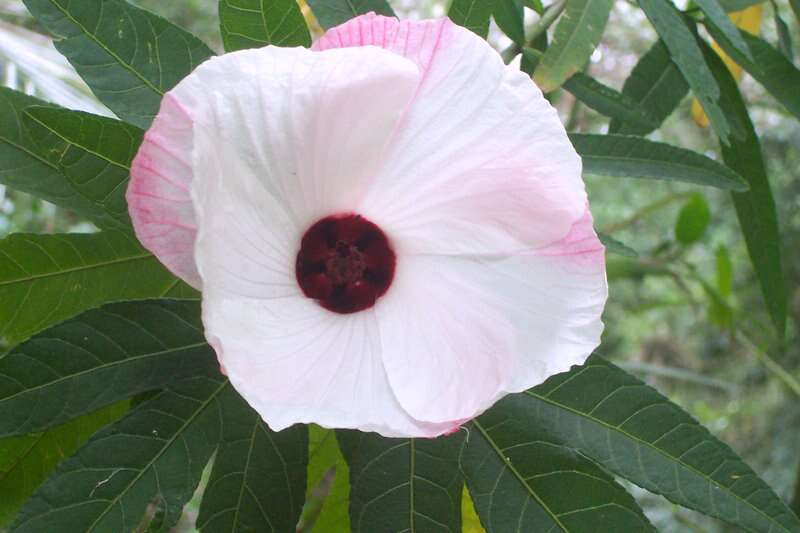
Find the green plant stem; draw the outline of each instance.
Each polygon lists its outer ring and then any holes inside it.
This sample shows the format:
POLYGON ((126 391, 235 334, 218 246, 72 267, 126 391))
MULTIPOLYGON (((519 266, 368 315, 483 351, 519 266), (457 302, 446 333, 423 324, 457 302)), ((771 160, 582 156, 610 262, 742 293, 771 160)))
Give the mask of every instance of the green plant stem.
POLYGON ((614 224, 604 227, 601 231, 607 234, 612 234, 617 231, 628 228, 644 218, 675 202, 688 198, 693 193, 689 192, 679 192, 670 194, 656 201, 641 208, 628 218, 614 224))
POLYGON ((772 373, 800 398, 800 382, 790 373, 771 357, 761 348, 756 344, 746 332, 738 330, 738 339, 749 348, 764 365, 772 373))
POLYGON ((566 7, 566 0, 557 0, 545 10, 541 17, 531 28, 531 30, 528 36, 527 42, 533 42, 553 24, 566 7))

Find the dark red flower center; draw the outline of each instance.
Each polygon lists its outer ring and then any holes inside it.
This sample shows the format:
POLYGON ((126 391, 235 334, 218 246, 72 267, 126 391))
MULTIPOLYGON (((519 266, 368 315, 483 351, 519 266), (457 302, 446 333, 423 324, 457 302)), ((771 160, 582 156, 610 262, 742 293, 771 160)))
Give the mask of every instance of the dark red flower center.
POLYGON ((378 226, 357 214, 344 214, 325 217, 312 225, 304 234, 296 261, 296 276, 299 285, 307 297, 315 299, 326 309, 340 313, 353 313, 372 307, 378 298, 385 294, 392 282, 395 269, 396 257, 385 234, 378 226))

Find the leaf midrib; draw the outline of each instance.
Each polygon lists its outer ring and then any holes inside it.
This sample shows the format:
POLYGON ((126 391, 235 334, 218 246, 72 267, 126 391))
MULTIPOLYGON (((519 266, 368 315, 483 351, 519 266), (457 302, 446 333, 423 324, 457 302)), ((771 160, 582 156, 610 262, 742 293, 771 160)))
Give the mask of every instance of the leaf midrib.
POLYGON ((554 521, 557 526, 561 528, 562 531, 567 532, 569 531, 564 524, 560 521, 558 517, 530 486, 522 475, 508 459, 507 461, 501 450, 476 418, 472 421, 475 426, 490 445, 497 455, 504 467, 509 469, 519 482, 524 486, 527 491, 540 505, 554 521))
POLYGON ((640 445, 645 446, 655 451, 659 454, 679 464, 684 468, 704 479, 709 483, 719 488, 749 508, 756 511, 763 516, 771 523, 775 525, 784 531, 790 531, 781 524, 758 508, 754 506, 736 494, 687 463, 666 453, 650 443, 635 436, 618 427, 609 424, 602 420, 572 408, 549 398, 527 390, 523 393, 536 399, 547 403, 558 408, 563 409, 588 420, 600 425, 609 430, 623 435, 640 445))
POLYGON ((144 253, 143 254, 101 262, 89 265, 83 265, 79 267, 73 267, 61 270, 28 276, 29 277, 16 278, 9 280, 0 281, 0 287, 21 283, 25 283, 62 275, 66 275, 77 272, 83 272, 118 264, 129 262, 134 262, 153 258, 152 254, 144 253))

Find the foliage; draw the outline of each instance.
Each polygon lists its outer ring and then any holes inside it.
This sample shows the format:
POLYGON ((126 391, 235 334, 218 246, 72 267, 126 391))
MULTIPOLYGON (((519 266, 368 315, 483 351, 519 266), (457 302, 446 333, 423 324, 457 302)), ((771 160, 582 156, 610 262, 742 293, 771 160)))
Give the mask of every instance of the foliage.
MULTIPOLYGON (((261 530, 369 531, 456 531, 479 526, 488 531, 653 531, 639 488, 749 531, 800 531, 800 522, 783 500, 736 453, 675 402, 598 355, 530 390, 508 397, 452 435, 433 440, 383 438, 374 434, 299 426, 273 433, 219 373, 213 351, 203 338, 198 295, 169 273, 133 239, 123 193, 132 159, 164 93, 217 49, 171 22, 124 0, 25 0, 27 6, 94 93, 120 120, 62 108, 10 89, 0 89, 0 184, 51 202, 99 229, 89 235, 19 233, 0 240, 0 342, 10 347, 0 359, 0 519, 14 531, 166 531, 177 523, 210 464, 196 526, 202 531, 261 530)), ((510 39, 507 60, 522 52, 524 68, 555 102, 566 92, 595 112, 609 133, 570 128, 570 138, 583 158, 586 176, 602 176, 608 194, 625 194, 628 177, 683 189, 643 207, 630 221, 604 229, 610 280, 675 282, 691 296, 705 294, 711 320, 735 339, 750 342, 767 369, 788 389, 799 387, 793 373, 771 355, 787 333, 786 265, 795 269, 799 257, 782 258, 779 216, 762 144, 739 86, 724 60, 740 65, 790 114, 800 117, 800 71, 794 66, 789 26, 776 10, 777 47, 752 32, 741 31, 725 14, 746 4, 701 0, 680 11, 670 0, 641 0, 638 7, 659 35, 618 90, 595 78, 586 67, 609 23, 612 3, 604 0, 538 2, 453 0, 448 14, 456 22, 485 37, 492 18, 510 39), (754 328, 740 321, 733 274, 748 268, 723 246, 715 248, 713 282, 691 262, 691 251, 704 243, 722 194, 730 196, 740 227, 772 328, 754 328), (719 158, 664 142, 661 132, 689 92, 699 101, 719 141, 719 158), (645 236, 629 247, 617 237, 628 225, 675 202, 681 204, 672 233, 661 242, 645 236)), ((219 0, 221 41, 226 51, 264 45, 309 46, 308 12, 293 0, 219 0)), ((308 5, 321 26, 327 29, 364 12, 395 13, 385 0, 308 0, 308 5)), ((618 348, 611 334, 604 350, 618 348)))

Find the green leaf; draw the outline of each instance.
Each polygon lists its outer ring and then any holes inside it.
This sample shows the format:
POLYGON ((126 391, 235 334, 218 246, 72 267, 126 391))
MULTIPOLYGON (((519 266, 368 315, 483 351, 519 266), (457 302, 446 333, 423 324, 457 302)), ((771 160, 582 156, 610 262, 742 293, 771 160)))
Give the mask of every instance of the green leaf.
POLYGON ((165 269, 157 259, 141 247, 133 236, 119 232, 102 232, 93 234, 58 234, 52 235, 14 234, 0 241, 0 299, 0 338, 13 345, 27 338, 34 333, 86 310, 113 301, 174 296, 184 284, 165 269))
POLYGON ((707 229, 710 222, 711 213, 707 202, 703 196, 699 194, 693 194, 690 198, 684 205, 679 212, 675 228, 675 234, 678 241, 684 244, 691 244, 701 239, 707 229))
POLYGON ((735 80, 717 54, 707 45, 702 49, 722 90, 722 106, 728 116, 742 123, 746 136, 742 139, 733 141, 729 146, 722 146, 722 158, 728 166, 745 177, 750 187, 748 192, 734 193, 732 197, 747 248, 769 313, 779 335, 784 335, 786 324, 786 289, 781 260, 781 240, 775 203, 769 182, 760 143, 735 80))
POLYGON ((349 500, 350 491, 349 468, 341 452, 334 430, 322 428, 312 424, 309 428, 309 457, 306 496, 307 500, 323 496, 314 492, 320 488, 327 488, 327 494, 321 504, 321 508, 314 513, 312 526, 314 531, 350 531, 349 500), (332 475, 329 487, 320 487, 332 475))
POLYGON ((351 490, 350 495, 350 514, 353 533, 368 533, 381 531, 461 531, 461 505, 463 480, 458 463, 458 456, 464 437, 463 431, 448 437, 432 439, 389 439, 373 433, 339 430, 336 435, 350 469, 351 490))
MULTIPOLYGON (((786 57, 789 62, 793 62, 794 58, 793 48, 790 28, 780 15, 777 6, 773 2, 774 20, 778 36, 778 46, 780 50, 786 57)), ((749 56, 748 59, 752 59, 749 56)))
POLYGON ((672 61, 668 50, 662 41, 657 41, 640 59, 623 85, 622 94, 647 111, 649 116, 654 118, 654 122, 646 126, 632 122, 627 122, 615 119, 610 122, 609 132, 636 135, 646 135, 659 127, 664 121, 677 107, 689 91, 688 84, 678 68, 672 61))
POLYGON ((729 13, 743 10, 751 6, 763 3, 767 0, 718 0, 725 10, 725 11, 729 13))
POLYGON ((778 50, 774 48, 765 41, 745 31, 740 32, 747 43, 753 55, 754 60, 750 61, 740 53, 710 21, 706 21, 706 26, 709 32, 724 51, 762 85, 788 110, 800 119, 800 93, 797 89, 800 85, 800 71, 778 50))
POLYGON ((297 0, 271 0, 267 3, 263 0, 219 0, 220 27, 225 50, 229 52, 249 48, 259 48, 270 44, 289 47, 298 46, 310 47, 311 38, 297 0))
POLYGON ((773 491, 725 444, 718 440, 688 414, 653 389, 622 370, 594 355, 584 365, 555 376, 524 394, 528 401, 524 408, 527 422, 539 433, 549 436, 590 458, 604 468, 678 504, 724 520, 750 531, 773 532, 777 531, 794 532, 800 530, 800 522, 773 491))
POLYGON ((534 429, 535 416, 530 413, 530 401, 521 395, 509 395, 468 425, 468 438, 459 461, 483 526, 492 533, 529 531, 600 532, 655 531, 652 526, 629 494, 606 473, 579 454, 534 429))
POLYGON ((218 374, 212 377, 196 377, 177 384, 130 412, 126 417, 97 434, 72 457, 60 465, 23 508, 12 529, 18 533, 39 533, 45 531, 133 531, 140 525, 143 515, 151 503, 164 514, 158 518, 157 530, 166 531, 180 518, 184 504, 192 497, 204 468, 217 446, 222 425, 220 399, 230 386, 228 381, 218 374))
POLYGON ((790 4, 793 11, 799 23, 800 21, 800 0, 790 0, 790 4))
POLYGON ((395 16, 394 12, 386 0, 307 0, 308 4, 320 25, 324 30, 342 24, 355 17, 373 11, 380 15, 391 16, 395 16))
POLYGON ((706 17, 716 25, 736 49, 740 53, 752 61, 753 58, 749 48, 738 29, 732 22, 724 8, 718 0, 694 0, 706 17))
POLYGON ((0 528, 8 524, 18 510, 52 471, 60 461, 69 456, 84 443, 100 428, 122 416, 128 408, 127 402, 121 402, 94 413, 88 414, 42 433, 8 438, 0 440, 0 493, 3 497, 0 501, 0 528))
MULTIPOLYGON (((39 139, 34 137, 24 125, 24 110, 32 106, 47 105, 43 101, 0 86, 0 183, 32 195, 81 214, 102 226, 121 228, 125 226, 124 222, 110 215, 104 202, 112 184, 107 182, 96 185, 86 182, 84 178, 74 176, 72 180, 62 173, 58 163, 58 154, 43 150, 38 143, 39 139)), ((115 201, 111 199, 110 204, 116 205, 115 201)))
POLYGON ((488 34, 490 19, 493 13, 495 4, 498 0, 452 0, 448 12, 448 16, 453 22, 466 28, 472 31, 481 37, 486 38, 488 34))
POLYGON ((206 344, 202 331, 199 302, 148 301, 112 304, 86 313, 47 330, 12 350, 0 359, 0 437, 25 434, 40 431, 142 392, 160 388, 178 379, 216 371, 217 365, 213 350, 206 344))
POLYGON ((747 190, 747 185, 744 179, 732 170, 698 153, 670 145, 632 136, 620 135, 570 134, 570 139, 583 161, 583 174, 606 176, 643 178, 678 181, 730 190, 747 190))
POLYGON ((525 46, 524 10, 522 3, 518 0, 495 0, 493 16, 499 28, 515 43, 521 47, 525 46))
POLYGON ((720 295, 726 298, 732 295, 733 281, 733 266, 729 251, 726 246, 721 245, 717 248, 715 256, 716 262, 716 287, 720 295))
POLYGON ((552 42, 545 52, 534 73, 534 79, 544 92, 550 92, 561 86, 569 78, 584 67, 602 37, 614 0, 569 0, 554 32, 552 42))
POLYGON ((118 116, 129 123, 146 129, 157 112, 163 95, 202 62, 213 55, 212 51, 196 37, 154 14, 134 6, 123 0, 23 0, 36 19, 58 38, 54 45, 70 62, 100 100, 118 116))
POLYGON ((683 16, 669 0, 639 0, 639 4, 653 25, 669 51, 672 60, 678 67, 705 111, 715 131, 722 140, 727 143, 731 135, 737 136, 741 133, 732 129, 718 103, 720 93, 719 88, 705 61, 692 31, 683 16))
POLYGON ((597 232, 598 237, 600 241, 605 247, 607 252, 625 257, 634 258, 638 257, 639 255, 636 251, 608 234, 597 232))
POLYGON ((261 531, 294 531, 303 505, 308 453, 308 427, 298 424, 278 433, 271 431, 258 414, 230 386, 220 394, 218 402, 222 431, 221 440, 209 481, 203 495, 197 527, 202 532, 261 531))
POLYGON ((92 211, 83 212, 75 209, 102 228, 129 228, 130 222, 125 196, 131 163, 143 138, 143 130, 116 120, 87 113, 52 107, 32 106, 25 109, 23 113, 24 123, 39 148, 39 153, 47 154, 51 162, 57 165, 63 177, 81 197, 91 202, 92 211))

